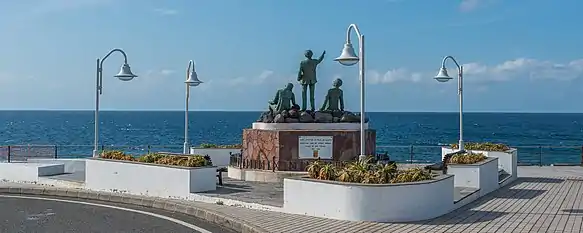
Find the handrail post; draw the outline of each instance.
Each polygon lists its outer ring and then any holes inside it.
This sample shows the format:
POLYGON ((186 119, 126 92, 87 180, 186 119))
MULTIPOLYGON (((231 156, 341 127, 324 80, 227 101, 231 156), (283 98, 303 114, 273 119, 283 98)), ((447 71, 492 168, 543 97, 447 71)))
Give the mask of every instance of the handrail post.
POLYGON ((7 149, 7 160, 9 164, 11 161, 11 146, 8 146, 7 149))
POLYGON ((583 145, 581 148, 581 157, 580 166, 583 166, 583 145))
POLYGON ((413 152, 414 154, 413 149, 413 145, 410 145, 410 152, 409 150, 410 154, 410 164, 413 164, 413 156, 414 158, 413 152))
POLYGON ((539 166, 542 167, 543 165, 543 160, 542 162, 543 157, 542 152, 542 146, 539 145, 539 166))
POLYGON ((54 148, 54 158, 57 159, 58 159, 58 145, 55 145, 54 148))
POLYGON ((272 172, 275 172, 276 167, 275 169, 276 157, 274 156, 272 156, 272 164, 273 164, 272 168, 272 172))

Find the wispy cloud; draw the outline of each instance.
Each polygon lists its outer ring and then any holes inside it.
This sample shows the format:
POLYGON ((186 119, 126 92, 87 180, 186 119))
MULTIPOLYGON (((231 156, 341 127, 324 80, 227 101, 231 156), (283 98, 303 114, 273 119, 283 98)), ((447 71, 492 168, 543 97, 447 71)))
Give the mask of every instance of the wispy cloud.
POLYGON ((174 15, 178 14, 178 11, 173 9, 163 8, 158 8, 154 9, 154 12, 159 14, 162 15, 174 15))
POLYGON ((160 74, 164 76, 168 76, 175 73, 175 71, 174 70, 164 69, 160 71, 160 74))
POLYGON ((268 79, 274 75, 274 71, 270 70, 264 70, 260 75, 253 77, 244 77, 242 76, 231 79, 227 81, 229 85, 233 86, 246 85, 260 85, 267 81, 268 79))
POLYGON ((449 27, 469 27, 484 26, 504 21, 505 18, 501 16, 497 16, 497 17, 488 18, 479 20, 469 21, 465 21, 447 24, 446 26, 449 27))
MULTIPOLYGON (((510 81, 519 79, 528 80, 538 80, 542 79, 564 81, 568 81, 580 78, 583 78, 583 59, 578 59, 563 63, 543 60, 524 58, 518 58, 491 65, 487 65, 479 62, 463 63, 464 73, 468 78, 464 81, 473 82, 485 83, 510 81)), ((420 83, 427 82, 432 80, 432 76, 436 74, 437 70, 433 71, 415 71, 404 68, 398 68, 396 69, 391 69, 383 73, 376 70, 371 70, 367 71, 367 82, 376 84, 401 82, 416 83, 420 83)), ((450 75, 455 75, 458 73, 454 70, 450 70, 450 75)))
POLYGON ((468 12, 473 11, 479 8, 483 7, 492 3, 497 0, 462 0, 459 6, 459 10, 463 12, 468 12))

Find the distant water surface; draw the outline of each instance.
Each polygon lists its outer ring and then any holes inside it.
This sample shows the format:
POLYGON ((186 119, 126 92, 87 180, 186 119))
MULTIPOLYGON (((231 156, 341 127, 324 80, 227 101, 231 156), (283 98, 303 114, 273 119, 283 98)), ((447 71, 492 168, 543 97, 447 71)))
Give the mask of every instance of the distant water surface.
MULTIPOLYGON (((544 164, 557 163, 580 163, 583 140, 583 114, 490 113, 466 113, 464 117, 464 141, 487 141, 505 143, 519 148, 519 158, 520 162, 538 163, 542 153, 544 164)), ((388 151, 392 158, 403 161, 413 160, 417 162, 440 160, 439 144, 458 142, 458 113, 367 113, 371 120, 371 126, 377 130, 377 152, 388 151)), ((93 141, 93 111, 0 111, 0 143, 6 145, 58 145, 58 155, 89 155, 93 141)), ((149 150, 181 151, 183 142, 184 112, 160 111, 143 112, 133 111, 119 111, 117 112, 101 112, 101 143, 106 147, 119 147, 139 154, 149 150)), ((241 143, 242 130, 249 127, 259 116, 260 112, 191 112, 189 116, 190 124, 190 143, 195 145, 202 143, 229 144, 241 143)))

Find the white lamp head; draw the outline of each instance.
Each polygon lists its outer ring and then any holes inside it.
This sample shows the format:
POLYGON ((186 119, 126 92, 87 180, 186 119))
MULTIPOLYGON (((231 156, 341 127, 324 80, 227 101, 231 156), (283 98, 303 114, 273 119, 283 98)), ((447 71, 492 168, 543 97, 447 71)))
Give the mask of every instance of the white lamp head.
POLYGON ((138 76, 134 74, 133 74, 129 65, 127 63, 123 65, 122 66, 119 73, 113 76, 116 77, 122 81, 129 81, 138 76))
POLYGON ((344 47, 340 56, 333 60, 340 62, 339 63, 346 66, 351 66, 359 62, 359 58, 355 53, 354 49, 351 43, 345 43, 344 47))
POLYGON ((192 70, 194 71, 190 72, 188 79, 184 82, 190 86, 197 86, 201 84, 202 83, 204 83, 198 79, 196 71, 192 70))
POLYGON ((448 74, 447 69, 444 67, 442 67, 438 73, 434 78, 435 79, 440 82, 446 82, 452 79, 448 74))

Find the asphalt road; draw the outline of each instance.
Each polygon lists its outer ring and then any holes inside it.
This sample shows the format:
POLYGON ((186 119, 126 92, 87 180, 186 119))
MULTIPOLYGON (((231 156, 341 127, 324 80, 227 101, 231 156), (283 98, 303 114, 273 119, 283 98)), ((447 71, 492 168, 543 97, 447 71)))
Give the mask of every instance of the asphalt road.
POLYGON ((0 233, 211 233, 234 233, 220 227, 184 214, 149 208, 107 202, 69 198, 62 198, 39 196, 18 196, 0 195, 0 233))

